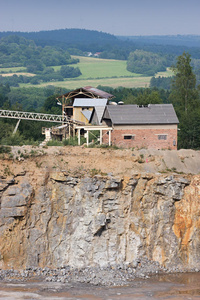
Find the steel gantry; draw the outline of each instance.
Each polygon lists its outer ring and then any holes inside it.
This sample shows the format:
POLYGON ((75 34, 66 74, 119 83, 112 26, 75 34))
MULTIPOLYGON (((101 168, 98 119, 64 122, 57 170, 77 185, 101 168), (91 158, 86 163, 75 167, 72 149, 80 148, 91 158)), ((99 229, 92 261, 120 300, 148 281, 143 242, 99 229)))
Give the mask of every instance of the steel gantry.
POLYGON ((0 117, 7 118, 19 119, 30 120, 38 121, 55 122, 59 123, 66 122, 64 123, 71 122, 75 122, 75 123, 77 122, 73 120, 66 116, 58 115, 47 114, 31 112, 16 111, 6 110, 0 110, 0 117))
POLYGON ((17 133, 16 132, 20 122, 20 120, 24 120, 41 121, 57 123, 68 124, 69 128, 69 130, 71 126, 72 128, 76 125, 78 125, 82 124, 82 123, 72 119, 70 117, 61 115, 57 115, 40 113, 30 112, 18 111, 4 110, 0 110, 0 117, 5 118, 17 119, 18 121, 14 130, 13 133, 17 133))

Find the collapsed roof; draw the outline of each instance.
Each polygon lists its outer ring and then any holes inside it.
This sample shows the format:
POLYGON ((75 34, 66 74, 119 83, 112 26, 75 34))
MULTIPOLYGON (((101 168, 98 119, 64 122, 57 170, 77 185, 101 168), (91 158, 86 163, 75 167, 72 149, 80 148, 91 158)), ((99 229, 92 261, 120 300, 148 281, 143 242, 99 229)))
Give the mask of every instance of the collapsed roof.
POLYGON ((98 89, 90 86, 85 86, 87 87, 82 87, 78 89, 71 91, 58 97, 57 100, 61 101, 67 103, 69 100, 73 105, 73 100, 76 98, 102 98, 110 100, 110 99, 114 98, 114 95, 108 93, 98 89))

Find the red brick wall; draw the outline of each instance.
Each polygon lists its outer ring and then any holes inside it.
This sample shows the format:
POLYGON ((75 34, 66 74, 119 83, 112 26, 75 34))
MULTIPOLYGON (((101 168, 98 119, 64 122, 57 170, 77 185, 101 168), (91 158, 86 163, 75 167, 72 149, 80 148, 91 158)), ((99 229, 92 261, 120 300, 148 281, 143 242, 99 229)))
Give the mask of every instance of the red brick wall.
MULTIPOLYGON (((158 128, 158 126, 153 127, 152 124, 149 129, 147 126, 139 128, 138 127, 129 129, 128 128, 122 129, 122 125, 119 130, 116 126, 112 131, 111 136, 112 145, 115 145, 119 147, 130 148, 135 147, 142 148, 142 147, 158 149, 172 149, 177 150, 177 126, 175 125, 169 126, 171 125, 166 125, 166 127, 162 125, 162 128, 158 128), (124 139, 124 135, 133 135, 135 139, 124 139), (166 140, 158 139, 158 135, 167 135, 166 140), (175 141, 175 146, 174 144, 175 141)), ((108 144, 108 134, 104 134, 103 132, 103 143, 108 144)))

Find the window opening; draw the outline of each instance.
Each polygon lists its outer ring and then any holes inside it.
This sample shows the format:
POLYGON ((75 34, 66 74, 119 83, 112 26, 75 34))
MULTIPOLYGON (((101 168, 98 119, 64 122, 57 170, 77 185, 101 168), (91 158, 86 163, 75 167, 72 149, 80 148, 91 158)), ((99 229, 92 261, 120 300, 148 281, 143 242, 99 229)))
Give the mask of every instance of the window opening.
POLYGON ((167 140, 167 135, 162 134, 164 135, 158 135, 158 139, 161 140, 167 140))
POLYGON ((135 136, 133 135, 124 135, 124 139, 127 140, 134 140, 135 138, 135 136))

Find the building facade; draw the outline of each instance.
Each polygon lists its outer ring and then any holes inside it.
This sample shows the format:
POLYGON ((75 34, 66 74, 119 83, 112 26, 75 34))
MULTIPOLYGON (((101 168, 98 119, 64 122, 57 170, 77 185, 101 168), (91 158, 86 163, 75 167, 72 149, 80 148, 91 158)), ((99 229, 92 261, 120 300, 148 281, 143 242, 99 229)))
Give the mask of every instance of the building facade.
MULTIPOLYGON (((112 127, 111 140, 112 145, 115 145, 119 147, 129 148, 134 147, 143 148, 166 149, 177 149, 177 136, 178 124, 179 122, 173 107, 172 104, 151 104, 147 106, 129 105, 119 105, 115 106, 111 105, 107 105, 102 119, 102 124, 112 127)), ((103 143, 108 143, 108 136, 104 131, 103 138, 103 143)))

